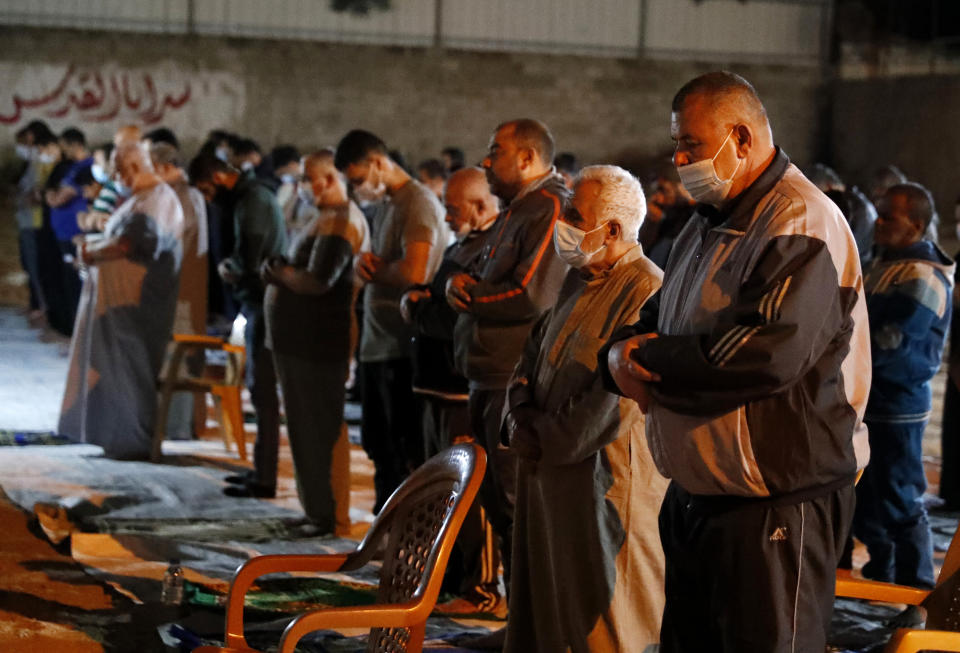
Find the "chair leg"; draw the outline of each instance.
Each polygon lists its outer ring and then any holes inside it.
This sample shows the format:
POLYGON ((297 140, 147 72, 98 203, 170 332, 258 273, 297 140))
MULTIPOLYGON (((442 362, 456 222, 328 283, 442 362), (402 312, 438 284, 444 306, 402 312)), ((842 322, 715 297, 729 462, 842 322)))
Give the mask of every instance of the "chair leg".
POLYGON ((240 387, 235 386, 227 386, 216 388, 223 401, 224 423, 229 425, 232 437, 236 445, 240 457, 244 462, 248 461, 245 440, 245 433, 243 424, 242 403, 240 387))
POLYGON ((407 653, 421 653, 425 636, 425 622, 421 622, 420 624, 408 628, 410 634, 410 638, 406 648, 407 653))

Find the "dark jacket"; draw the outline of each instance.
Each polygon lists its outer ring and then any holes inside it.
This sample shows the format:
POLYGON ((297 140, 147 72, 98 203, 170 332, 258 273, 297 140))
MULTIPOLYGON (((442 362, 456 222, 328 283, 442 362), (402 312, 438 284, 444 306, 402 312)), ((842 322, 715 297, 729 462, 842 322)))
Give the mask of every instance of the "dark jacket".
MULTIPOLYGON (((779 148, 770 166, 722 212, 701 204, 675 243, 664 276, 658 310, 648 303, 637 324, 613 336, 611 343, 637 333, 655 332, 659 335, 636 351, 638 363, 660 375, 662 380, 650 385, 652 398, 646 435, 659 470, 692 494, 774 497, 819 491, 852 481, 856 470, 866 462, 866 429, 862 423, 870 382, 869 330, 857 249, 851 232, 839 209, 792 165, 779 148)), ((607 367, 605 346, 598 359, 611 390, 616 390, 607 367)))
POLYGON ((233 289, 237 299, 246 304, 263 304, 264 288, 259 272, 260 264, 270 256, 283 256, 287 245, 285 224, 282 213, 273 193, 256 178, 251 170, 241 173, 231 193, 233 200, 233 222, 235 238, 234 250, 228 259, 241 277, 233 289))
POLYGON ((555 222, 568 206, 569 194, 561 177, 553 173, 524 189, 501 214, 488 232, 481 255, 470 271, 479 282, 469 290, 472 298, 469 312, 460 314, 456 324, 454 341, 457 366, 473 387, 491 389, 505 388, 522 351, 525 340, 538 316, 554 304, 568 267, 556 254, 552 239, 555 222))
POLYGON ((451 275, 469 269, 480 255, 484 245, 486 232, 472 232, 461 242, 453 243, 445 252, 440 266, 430 285, 418 286, 430 290, 430 298, 412 305, 412 317, 417 329, 414 343, 413 364, 413 386, 415 392, 432 395, 447 400, 465 400, 468 389, 467 379, 455 368, 453 340, 457 314, 446 301, 445 292, 446 279, 451 275))
POLYGON ((932 398, 930 381, 940 367, 945 338, 951 320, 954 263, 936 244, 923 240, 901 250, 885 252, 869 269, 864 281, 871 332, 873 377, 866 417, 868 421, 907 423, 923 422, 929 419, 932 398))

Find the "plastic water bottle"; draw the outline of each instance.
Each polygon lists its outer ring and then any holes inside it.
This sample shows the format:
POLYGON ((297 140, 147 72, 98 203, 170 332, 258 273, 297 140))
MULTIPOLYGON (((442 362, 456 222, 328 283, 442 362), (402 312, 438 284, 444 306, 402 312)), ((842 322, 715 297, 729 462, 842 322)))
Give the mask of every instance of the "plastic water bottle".
POLYGON ((166 605, 179 605, 183 602, 184 586, 184 573, 182 568, 178 559, 172 559, 168 567, 163 576, 161 594, 161 602, 166 605))

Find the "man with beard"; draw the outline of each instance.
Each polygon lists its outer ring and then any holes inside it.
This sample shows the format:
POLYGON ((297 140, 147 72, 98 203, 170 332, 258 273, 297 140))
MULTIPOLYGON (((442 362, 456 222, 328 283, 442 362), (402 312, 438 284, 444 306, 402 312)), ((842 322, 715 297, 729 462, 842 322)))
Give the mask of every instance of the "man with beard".
POLYGON ((472 433, 488 454, 488 471, 481 488, 481 501, 500 540, 505 573, 509 580, 516 464, 513 454, 499 447, 501 419, 506 387, 531 328, 540 314, 554 304, 567 268, 552 246, 553 226, 569 205, 569 193, 561 176, 553 170, 554 140, 547 127, 537 120, 523 119, 504 123, 496 129, 483 164, 491 189, 506 205, 487 235, 481 255, 468 270, 450 276, 446 283, 446 296, 451 306, 460 313, 455 330, 456 365, 469 381, 469 405, 472 433))

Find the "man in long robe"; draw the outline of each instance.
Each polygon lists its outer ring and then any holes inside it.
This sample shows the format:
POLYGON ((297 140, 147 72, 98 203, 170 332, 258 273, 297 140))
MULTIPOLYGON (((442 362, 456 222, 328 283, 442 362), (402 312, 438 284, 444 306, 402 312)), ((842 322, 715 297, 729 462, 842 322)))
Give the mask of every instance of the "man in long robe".
POLYGON ((121 180, 134 194, 112 214, 105 227, 103 240, 85 243, 79 255, 88 268, 71 345, 71 360, 59 424, 59 432, 83 442, 100 445, 108 456, 123 459, 144 459, 149 457, 156 411, 156 383, 166 345, 170 339, 177 299, 182 248, 183 213, 176 195, 155 173, 146 150, 137 143, 125 142, 116 149, 116 169, 121 180))
POLYGON ((616 166, 589 166, 577 178, 572 205, 555 227, 554 244, 559 255, 571 266, 554 307, 545 313, 533 330, 508 388, 505 423, 511 446, 519 458, 513 544, 513 567, 505 651, 642 651, 658 642, 663 603, 663 556, 658 536, 657 513, 668 482, 657 473, 644 437, 644 418, 636 402, 605 391, 597 369, 597 352, 615 330, 636 320, 643 305, 660 287, 662 272, 644 255, 636 237, 647 207, 639 181, 616 166))

